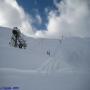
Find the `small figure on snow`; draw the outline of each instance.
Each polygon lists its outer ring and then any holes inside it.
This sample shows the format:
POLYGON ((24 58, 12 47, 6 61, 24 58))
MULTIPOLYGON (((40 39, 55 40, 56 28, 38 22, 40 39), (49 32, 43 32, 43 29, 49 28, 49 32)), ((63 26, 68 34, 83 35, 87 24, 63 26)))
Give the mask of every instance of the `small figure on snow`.
POLYGON ((50 51, 47 51, 47 55, 50 56, 50 51))

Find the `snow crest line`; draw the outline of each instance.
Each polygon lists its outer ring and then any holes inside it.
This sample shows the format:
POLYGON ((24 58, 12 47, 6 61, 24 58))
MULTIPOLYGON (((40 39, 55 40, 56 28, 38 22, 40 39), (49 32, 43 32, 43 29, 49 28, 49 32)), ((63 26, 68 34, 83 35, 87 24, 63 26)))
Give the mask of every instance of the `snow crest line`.
POLYGON ((1 72, 6 71, 12 72, 25 73, 35 73, 39 71, 34 70, 25 70, 13 68, 0 68, 0 70, 1 72))

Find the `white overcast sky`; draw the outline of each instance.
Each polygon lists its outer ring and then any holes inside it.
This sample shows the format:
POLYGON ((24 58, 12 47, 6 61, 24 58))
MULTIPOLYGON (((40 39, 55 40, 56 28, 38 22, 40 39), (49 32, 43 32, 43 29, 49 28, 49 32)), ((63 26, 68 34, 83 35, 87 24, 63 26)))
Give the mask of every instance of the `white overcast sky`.
MULTIPOLYGON (((35 30, 37 29, 32 26, 32 23, 34 20, 31 16, 30 14, 26 13, 26 11, 18 4, 16 0, 0 0, 0 26, 8 27, 13 28, 14 26, 18 26, 25 35, 36 37, 54 38, 61 38, 59 37, 63 35, 62 34, 66 37, 90 37, 90 0, 62 0, 59 4, 59 1, 57 4, 56 0, 53 1, 53 2, 57 8, 57 10, 53 10, 53 9, 48 12, 45 12, 47 13, 48 23, 46 23, 46 30, 35 30)), ((42 17, 41 17, 38 12, 37 17, 37 23, 42 23, 42 17)), ((48 7, 47 10, 45 7, 45 11, 46 10, 48 11, 48 7)))

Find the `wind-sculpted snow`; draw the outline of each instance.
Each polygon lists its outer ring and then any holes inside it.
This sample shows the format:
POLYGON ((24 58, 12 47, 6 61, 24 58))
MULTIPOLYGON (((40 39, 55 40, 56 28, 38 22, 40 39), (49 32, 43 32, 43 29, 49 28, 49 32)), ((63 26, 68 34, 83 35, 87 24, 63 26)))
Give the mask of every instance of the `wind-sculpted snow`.
POLYGON ((58 39, 52 39, 36 38, 28 37, 30 38, 23 36, 23 37, 26 41, 28 46, 27 47, 26 49, 21 49, 10 46, 9 43, 11 35, 11 29, 2 27, 1 29, 0 27, 0 88, 7 87, 7 86, 10 87, 15 86, 19 87, 19 90, 90 90, 90 38, 79 38, 74 37, 70 38, 63 38, 62 42, 61 39, 61 38, 57 40, 58 39), (47 55, 47 50, 50 53, 48 54, 47 55))
POLYGON ((24 49, 15 48, 9 45, 9 43, 11 36, 11 29, 5 28, 0 28, 0 68, 14 68, 28 70, 36 69, 36 70, 48 72, 51 71, 60 71, 64 69, 68 70, 67 69, 67 68, 71 70, 79 70, 77 69, 84 70, 89 70, 90 68, 90 38, 74 38, 76 37, 68 38, 64 38, 61 42, 61 38, 59 39, 49 39, 39 38, 35 39, 28 37, 30 38, 23 36, 27 43, 27 47, 28 48, 24 49), (47 51, 51 52, 50 53, 50 55, 47 54, 47 51))

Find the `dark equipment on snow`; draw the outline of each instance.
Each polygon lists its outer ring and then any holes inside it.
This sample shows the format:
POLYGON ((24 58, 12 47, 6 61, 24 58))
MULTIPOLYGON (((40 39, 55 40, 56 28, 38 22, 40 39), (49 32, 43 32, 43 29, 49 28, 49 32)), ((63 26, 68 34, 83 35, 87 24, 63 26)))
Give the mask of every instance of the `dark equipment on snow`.
POLYGON ((12 31, 11 41, 9 43, 11 46, 21 48, 21 49, 24 48, 24 50, 27 46, 26 41, 21 37, 21 33, 19 29, 16 27, 14 27, 12 31))

